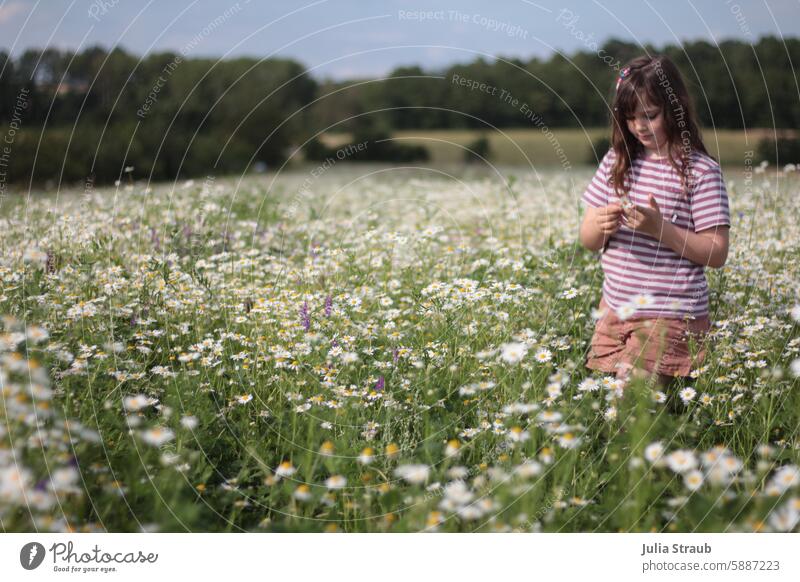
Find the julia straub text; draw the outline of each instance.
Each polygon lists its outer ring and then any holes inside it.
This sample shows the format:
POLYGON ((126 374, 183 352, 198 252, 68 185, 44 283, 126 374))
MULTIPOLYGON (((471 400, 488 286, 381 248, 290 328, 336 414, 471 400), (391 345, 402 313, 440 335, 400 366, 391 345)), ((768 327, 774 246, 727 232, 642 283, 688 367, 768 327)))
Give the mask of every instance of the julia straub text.
POLYGON ((658 543, 652 544, 642 544, 641 556, 657 554, 711 554, 711 546, 707 543, 700 545, 681 544, 675 543, 671 545, 658 543))

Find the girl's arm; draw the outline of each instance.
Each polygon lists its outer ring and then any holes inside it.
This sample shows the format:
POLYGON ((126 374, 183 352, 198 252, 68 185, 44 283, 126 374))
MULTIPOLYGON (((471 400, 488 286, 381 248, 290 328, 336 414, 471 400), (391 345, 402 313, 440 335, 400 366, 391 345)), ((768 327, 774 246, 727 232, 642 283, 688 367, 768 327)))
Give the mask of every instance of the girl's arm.
POLYGON ((604 246, 606 237, 597 226, 595 220, 595 215, 597 209, 590 207, 586 209, 580 228, 579 235, 580 243, 587 249, 591 251, 597 251, 604 246))
POLYGON ((729 247, 729 226, 717 226, 699 232, 695 232, 676 226, 668 221, 664 221, 658 238, 661 243, 670 248, 680 256, 700 265, 715 268, 723 267, 727 259, 729 247))

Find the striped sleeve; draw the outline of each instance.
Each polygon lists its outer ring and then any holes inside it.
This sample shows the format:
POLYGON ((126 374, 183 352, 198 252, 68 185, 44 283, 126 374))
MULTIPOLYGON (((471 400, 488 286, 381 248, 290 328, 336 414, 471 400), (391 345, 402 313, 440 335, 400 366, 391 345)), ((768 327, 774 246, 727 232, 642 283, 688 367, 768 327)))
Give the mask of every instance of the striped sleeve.
POLYGON ((720 167, 715 165, 700 176, 693 190, 690 207, 695 232, 718 226, 730 226, 730 216, 728 196, 720 167))
POLYGON ((611 165, 611 159, 613 150, 609 150, 603 158, 594 176, 581 197, 585 206, 590 207, 599 207, 609 205, 609 199, 612 194, 612 189, 609 185, 609 177, 611 165))

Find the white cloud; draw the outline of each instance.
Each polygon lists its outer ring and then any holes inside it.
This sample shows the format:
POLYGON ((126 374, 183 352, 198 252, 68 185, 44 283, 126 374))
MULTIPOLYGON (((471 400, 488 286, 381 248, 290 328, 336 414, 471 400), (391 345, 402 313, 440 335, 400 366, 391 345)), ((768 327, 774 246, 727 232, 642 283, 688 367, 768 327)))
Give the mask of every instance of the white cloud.
POLYGON ((5 5, 0 6, 0 24, 4 24, 13 18, 17 14, 25 10, 25 4, 20 2, 13 2, 5 5))

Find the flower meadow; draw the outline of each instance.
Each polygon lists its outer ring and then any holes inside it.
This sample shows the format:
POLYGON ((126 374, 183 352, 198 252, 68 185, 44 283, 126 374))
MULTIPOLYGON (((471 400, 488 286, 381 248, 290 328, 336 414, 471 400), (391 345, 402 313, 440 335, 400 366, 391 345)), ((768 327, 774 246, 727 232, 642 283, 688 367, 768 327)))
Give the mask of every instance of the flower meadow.
POLYGON ((584 368, 603 280, 598 257, 578 245, 579 200, 592 169, 487 175, 380 167, 328 169, 324 175, 295 170, 284 174, 148 185, 131 180, 116 187, 7 196, 0 207, 2 250, 0 304, 0 524, 4 531, 541 532, 797 532, 800 519, 800 225, 800 178, 792 165, 779 169, 760 165, 752 175, 726 171, 732 214, 731 253, 723 270, 708 270, 713 325, 706 362, 665 391, 639 377, 623 390, 616 378, 584 368))

